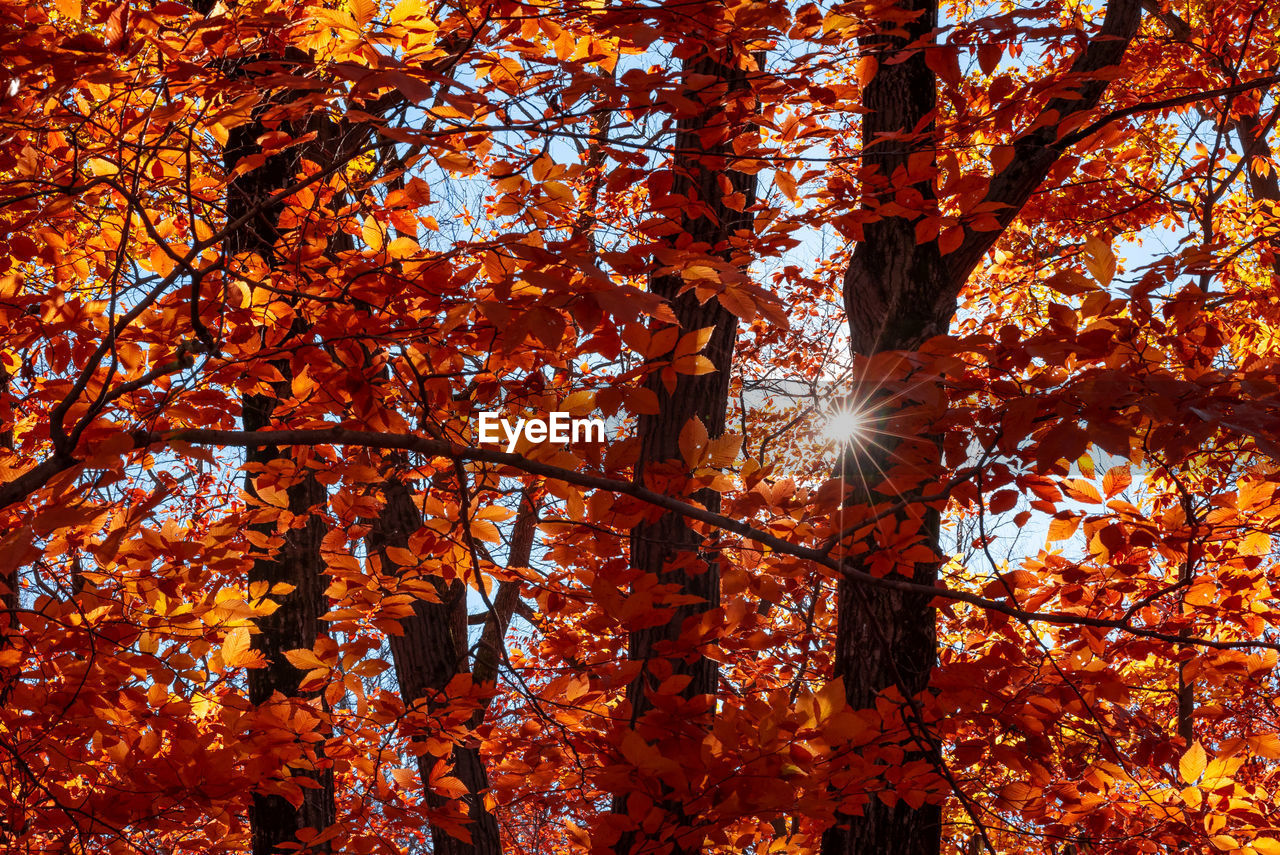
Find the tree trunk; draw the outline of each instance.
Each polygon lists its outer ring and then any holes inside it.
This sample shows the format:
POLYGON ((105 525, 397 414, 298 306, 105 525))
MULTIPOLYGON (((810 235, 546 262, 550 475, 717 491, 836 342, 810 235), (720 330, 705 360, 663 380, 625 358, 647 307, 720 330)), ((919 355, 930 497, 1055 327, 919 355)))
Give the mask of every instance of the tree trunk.
MULTIPOLYGON (((312 649, 322 631, 320 617, 327 609, 320 547, 325 531, 319 513, 326 500, 326 490, 312 477, 304 474, 299 482, 287 488, 288 510, 306 520, 302 527, 290 529, 284 536, 285 544, 272 556, 256 559, 249 574, 249 582, 264 582, 270 587, 280 582, 296 586, 289 594, 275 597, 281 605, 274 613, 257 619, 258 632, 253 638, 255 648, 263 653, 269 665, 248 673, 249 699, 255 705, 266 704, 278 693, 286 699, 316 699, 315 693, 303 693, 298 689, 303 673, 288 662, 284 652, 295 649, 312 649)), ((332 769, 324 768, 304 774, 319 784, 318 788, 304 787, 302 804, 295 809, 283 796, 254 794, 250 816, 254 855, 269 855, 284 851, 278 845, 296 840, 299 830, 306 828, 322 831, 337 821, 332 769)), ((246 430, 257 430, 269 426, 275 399, 264 396, 245 396, 243 422, 246 430)), ((275 446, 249 450, 249 463, 269 463, 288 456, 275 446)), ((253 526, 267 536, 275 534, 273 523, 253 526)), ((246 474, 246 490, 253 492, 253 473, 246 474)), ((317 760, 324 756, 317 748, 317 760)))
MULTIPOLYGON (((313 700, 316 695, 298 690, 303 674, 286 659, 285 651, 312 648, 323 631, 320 616, 327 611, 321 542, 325 532, 321 517, 328 493, 306 468, 306 456, 292 450, 269 446, 248 450, 246 463, 268 466, 279 461, 290 461, 295 468, 286 488, 288 511, 300 520, 284 533, 284 544, 275 553, 255 558, 248 581, 294 585, 292 592, 276 596, 278 611, 258 619, 252 646, 267 658, 267 667, 248 672, 249 699, 255 706, 269 702, 277 692, 287 699, 313 700)), ((302 156, 323 162, 326 156, 313 145, 270 156, 260 167, 232 179, 228 184, 227 221, 249 216, 245 224, 227 237, 223 254, 229 259, 242 252, 254 252, 272 269, 286 269, 291 260, 281 247, 278 221, 284 205, 267 200, 291 184, 302 156)), ((280 845, 296 841, 300 830, 309 828, 321 832, 337 820, 332 769, 319 768, 303 773, 319 786, 303 786, 301 805, 296 808, 283 796, 254 794, 250 814, 254 855, 272 855, 286 851, 280 845)), ((273 427, 275 407, 280 399, 291 397, 292 365, 287 357, 271 362, 282 376, 271 395, 249 394, 242 397, 242 423, 247 432, 273 427)), ((244 158, 261 153, 257 139, 269 129, 256 119, 231 130, 223 158, 229 175, 244 158)), ((245 473, 245 490, 255 496, 257 471, 245 473)), ((277 535, 275 522, 253 526, 267 537, 277 535)), ((316 759, 323 768, 323 752, 317 748, 316 759)), ((304 329, 295 321, 294 336, 304 329)), ((315 848, 328 852, 328 845, 315 848)))
MULTIPOLYGON (((18 618, 20 582, 19 563, 15 562, 11 568, 0 571, 0 652, 13 645, 15 639, 20 633, 18 618)), ((9 390, 10 376, 4 367, 0 365, 0 451, 10 456, 13 451, 13 429, 14 419, 9 390)), ((0 673, 0 706, 6 702, 16 676, 0 673)), ((7 537, 11 532, 5 531, 0 534, 7 537)))
MULTIPOLYGON (((680 236, 669 241, 685 252, 700 252, 724 261, 734 261, 727 241, 737 230, 750 230, 754 214, 727 207, 720 179, 727 179, 732 193, 742 193, 747 210, 755 201, 756 177, 729 169, 733 138, 742 126, 732 95, 749 87, 745 72, 730 49, 720 49, 717 55, 702 54, 684 62, 684 78, 715 79, 719 84, 686 93, 706 107, 700 114, 678 120, 670 205, 680 236)), ((632 723, 638 722, 652 706, 646 694, 671 673, 692 678, 680 694, 687 699, 709 695, 708 715, 713 712, 718 680, 718 665, 705 656, 699 640, 681 639, 687 626, 695 626, 699 617, 720 605, 720 574, 714 555, 702 549, 702 539, 680 514, 667 513, 655 522, 636 525, 630 537, 630 566, 676 587, 679 594, 697 596, 698 602, 674 607, 667 623, 630 632, 629 658, 644 663, 641 674, 628 689, 632 723)), ((703 375, 678 374, 670 390, 660 371, 649 373, 644 384, 658 399, 658 413, 639 417, 640 450, 635 477, 642 483, 648 466, 682 458, 678 439, 689 420, 699 418, 712 439, 724 435, 738 319, 714 298, 701 303, 679 273, 652 277, 649 288, 668 301, 678 321, 681 335, 704 328, 713 328, 703 352, 715 369, 703 375)), ((670 817, 654 840, 643 841, 634 833, 625 833, 616 846, 617 853, 668 851, 683 853, 700 851, 701 839, 680 805, 672 801, 664 805, 670 817)), ((691 497, 714 512, 721 506, 719 493, 702 489, 691 497)), ((625 798, 617 798, 613 810, 625 813, 625 798)))
MULTIPOLYGON (((862 148, 863 211, 874 212, 890 201, 908 210, 866 221, 847 270, 843 289, 853 352, 864 355, 891 350, 915 350, 929 338, 947 333, 961 288, 1002 231, 966 229, 960 247, 945 256, 936 240, 916 242, 916 220, 937 213, 935 113, 938 83, 925 58, 935 42, 938 14, 937 0, 899 0, 885 15, 885 31, 861 39, 861 49, 879 62, 863 93, 862 148)), ((863 586, 843 579, 837 585, 838 617, 834 671, 845 683, 847 700, 854 709, 873 708, 880 693, 896 690, 902 726, 911 732, 907 757, 934 756, 924 724, 916 720, 913 697, 926 690, 937 658, 936 617, 928 597, 863 586)), ((1012 161, 991 179, 985 199, 1002 228, 1013 220, 1068 145, 1062 126, 1067 119, 1096 106, 1108 84, 1090 73, 1118 63, 1141 22, 1140 0, 1111 0, 1099 35, 1090 41, 1070 67, 1080 78, 1075 95, 1051 99, 1030 131, 1012 142, 1012 161)), ((892 806, 873 793, 860 815, 840 813, 822 838, 822 855, 937 855, 941 846, 941 805, 927 802, 917 809, 891 796, 892 806)), ((848 505, 873 504, 889 498, 870 491, 908 443, 885 436, 871 450, 845 455, 843 469, 849 488, 848 505)), ((899 524, 918 524, 921 541, 938 552, 939 512, 909 503, 897 515, 899 524)), ((938 580, 938 563, 915 563, 910 581, 932 585, 938 580)), ((877 545, 868 544, 850 566, 863 571, 877 545)))
MULTIPOLYGON (((395 672, 406 709, 421 705, 428 711, 448 704, 443 692, 455 675, 469 671, 466 629, 466 588, 457 580, 451 583, 436 582, 440 602, 414 600, 413 614, 400 622, 404 634, 389 636, 395 672)), ((433 822, 431 829, 435 855, 498 855, 501 851, 497 821, 485 806, 484 797, 489 785, 485 768, 475 745, 458 745, 452 751, 453 774, 469 791, 463 800, 467 808, 466 825, 472 840, 468 843, 433 822)), ((408 485, 393 477, 382 484, 386 503, 366 538, 369 555, 376 556, 387 573, 398 567, 387 555, 387 547, 408 548, 412 534, 420 528, 423 520, 408 485)), ((429 806, 437 811, 448 807, 449 801, 430 788, 431 773, 439 757, 422 753, 418 758, 418 766, 429 806)))
MULTIPOLYGON (((921 49, 899 62, 897 52, 911 42, 930 41, 938 20, 935 0, 902 0, 896 7, 912 14, 899 37, 879 34, 862 39, 862 50, 879 61, 879 69, 864 91, 863 102, 868 111, 862 125, 863 166, 875 170, 864 179, 864 208, 874 209, 898 196, 918 199, 919 215, 937 214, 932 167, 935 139, 936 83, 921 49), (896 170, 907 170, 909 157, 924 155, 928 170, 908 189, 893 185, 896 170), (918 129, 916 138, 885 143, 881 133, 918 129)), ((866 355, 885 350, 910 349, 931 335, 944 333, 951 316, 939 317, 937 296, 946 292, 949 281, 937 243, 917 244, 913 219, 896 215, 865 224, 864 239, 855 248, 845 279, 845 299, 853 351, 866 355)), ((844 680, 847 699, 854 709, 874 708, 877 695, 894 687, 908 700, 926 689, 937 657, 935 619, 930 597, 867 587, 842 579, 838 585, 838 619, 834 674, 844 680)), ((842 814, 822 838, 822 855, 934 855, 941 843, 941 807, 928 803, 917 809, 898 799, 892 807, 873 795, 858 816, 842 814)), ((857 504, 881 502, 871 490, 892 464, 895 446, 888 437, 876 439, 883 446, 864 453, 845 453, 845 478, 854 489, 848 502, 857 504)), ((937 580, 937 564, 916 564, 911 581, 931 585, 937 580)), ((937 512, 928 510, 921 535, 936 549, 939 523, 937 512)), ((903 721, 911 721, 910 711, 902 708, 903 721)), ((908 759, 920 753, 909 748, 908 759)))
MULTIPOLYGON (((16 631, 20 581, 17 562, 12 568, 0 572, 0 651, 8 645, 8 635, 11 630, 16 631)), ((13 437, 14 415, 9 391, 10 375, 4 367, 0 365, 0 451, 10 456, 13 452, 13 437)))

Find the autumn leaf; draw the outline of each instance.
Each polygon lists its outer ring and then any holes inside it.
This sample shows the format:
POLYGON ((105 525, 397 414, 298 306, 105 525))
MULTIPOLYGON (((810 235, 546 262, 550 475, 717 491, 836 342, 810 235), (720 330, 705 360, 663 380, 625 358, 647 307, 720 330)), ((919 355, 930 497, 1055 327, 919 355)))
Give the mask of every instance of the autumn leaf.
POLYGON ((1084 248, 1085 254, 1085 264, 1091 275, 1098 284, 1104 287, 1109 285, 1114 275, 1116 268, 1116 257, 1109 244, 1095 236, 1090 236, 1085 242, 1084 248))
POLYGON ((313 651, 309 649, 296 649, 283 652, 285 657, 296 669, 307 671, 314 669, 328 669, 326 663, 319 659, 313 651))
POLYGON ((1179 773, 1183 781, 1189 784, 1197 782, 1205 770, 1207 762, 1207 754, 1198 741, 1193 743, 1182 756, 1179 761, 1179 773))
POLYGON ((708 443, 708 433, 700 418, 695 416, 687 421, 679 434, 679 446, 682 457, 687 467, 692 470, 700 466, 708 443))
POLYGON ((384 244, 384 238, 382 229, 372 216, 366 216, 364 220, 361 232, 364 242, 371 249, 375 251, 381 250, 384 244))
POLYGON ((393 768, 388 771, 389 775, 400 788, 405 789, 412 789, 417 787, 418 783, 418 775, 416 771, 404 768, 393 768))
POLYGON ((241 667, 255 660, 255 655, 250 651, 251 638, 249 628, 241 626, 231 630, 225 637, 221 649, 222 660, 227 667, 241 667))

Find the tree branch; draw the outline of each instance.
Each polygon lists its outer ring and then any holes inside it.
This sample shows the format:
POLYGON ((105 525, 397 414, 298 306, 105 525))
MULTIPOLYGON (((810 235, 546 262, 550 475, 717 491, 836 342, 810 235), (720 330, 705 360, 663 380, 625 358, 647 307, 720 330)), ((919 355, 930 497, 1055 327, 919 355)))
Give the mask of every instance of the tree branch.
POLYGON ((1257 641, 1226 642, 1203 638, 1185 638, 1179 635, 1131 626, 1128 620, 1028 611, 974 594, 942 586, 930 586, 892 578, 882 578, 846 566, 820 550, 789 542, 745 523, 675 497, 659 493, 635 483, 562 468, 515 454, 415 436, 335 428, 319 429, 243 431, 204 429, 190 429, 163 433, 139 432, 133 435, 137 448, 169 443, 245 447, 264 445, 334 445, 411 450, 425 455, 459 461, 485 462, 585 487, 626 495, 663 509, 760 543, 776 552, 810 561, 849 579, 870 586, 932 596, 947 601, 963 603, 1018 619, 1063 626, 1080 626, 1120 630, 1137 637, 1220 650, 1245 649, 1270 649, 1280 651, 1280 643, 1257 641))
MULTIPOLYGON (((1041 184, 1051 168, 1068 146, 1060 130, 1068 120, 1097 106, 1109 83, 1096 75, 1099 70, 1118 65, 1140 26, 1142 14, 1142 0, 1110 0, 1101 29, 1074 61, 1068 75, 1082 79, 1072 96, 1051 99, 1032 124, 1032 129, 1012 143, 1013 155, 1008 164, 992 178, 982 204, 999 206, 994 215, 1001 228, 987 231, 968 230, 960 247, 949 259, 953 291, 957 294, 972 271, 1041 184)), ((954 302, 954 293, 942 297, 954 302)))

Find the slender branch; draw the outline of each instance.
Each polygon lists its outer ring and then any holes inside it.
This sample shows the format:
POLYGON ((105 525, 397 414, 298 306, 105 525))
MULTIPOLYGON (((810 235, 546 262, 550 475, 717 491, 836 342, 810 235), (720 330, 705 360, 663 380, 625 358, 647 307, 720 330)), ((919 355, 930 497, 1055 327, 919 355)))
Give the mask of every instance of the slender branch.
POLYGON ((1057 141, 1056 146, 1064 149, 1076 144, 1099 132, 1112 122, 1142 113, 1174 108, 1221 97, 1232 96, 1268 87, 1280 81, 1280 73, 1259 78, 1233 85, 1211 90, 1203 90, 1150 102, 1145 102, 1112 111, 1086 127, 1062 137, 1057 141))
MULTIPOLYGON (((1030 611, 947 586, 931 586, 893 578, 883 578, 846 566, 820 549, 795 544, 761 530, 749 524, 670 495, 659 493, 631 482, 563 468, 515 454, 408 435, 334 428, 318 429, 242 431, 207 429, 188 429, 165 432, 138 431, 132 434, 135 450, 177 443, 231 447, 336 445, 409 450, 433 457, 508 466, 523 472, 586 487, 630 496, 646 503, 754 541, 775 552, 810 561, 848 579, 866 585, 915 594, 927 594, 945 601, 963 603, 1017 619, 1062 626, 1079 626, 1119 630, 1138 637, 1217 650, 1260 649, 1280 650, 1280 644, 1261 641, 1225 641, 1180 635, 1132 626, 1128 619, 1114 619, 1064 613, 1030 611)), ((55 455, 12 481, 0 486, 0 510, 48 484, 53 477, 78 465, 76 459, 55 455)))
POLYGON ((1245 649, 1270 649, 1280 651, 1280 643, 1257 641, 1224 641, 1180 635, 1132 626, 1127 620, 1061 613, 1029 611, 971 593, 942 586, 925 585, 901 579, 883 578, 855 569, 817 549, 792 543, 743 522, 673 496, 659 493, 632 482, 566 469, 511 453, 472 447, 417 436, 335 428, 319 429, 244 431, 205 429, 191 429, 168 432, 138 432, 132 435, 137 448, 174 443, 242 447, 300 445, 335 445, 410 450, 432 457, 508 466, 524 472, 585 487, 627 495, 654 506, 750 539, 773 551, 813 562, 860 584, 917 594, 927 594, 942 600, 963 603, 1018 619, 1063 626, 1081 626, 1118 630, 1143 638, 1220 650, 1245 649))

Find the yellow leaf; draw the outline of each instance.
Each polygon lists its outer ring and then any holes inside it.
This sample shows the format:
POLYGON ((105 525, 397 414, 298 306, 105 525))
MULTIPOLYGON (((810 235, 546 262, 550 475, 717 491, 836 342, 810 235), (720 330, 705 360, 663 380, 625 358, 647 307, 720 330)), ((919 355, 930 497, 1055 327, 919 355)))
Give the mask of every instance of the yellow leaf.
POLYGON ((374 0, 351 0, 351 10, 355 18, 361 25, 365 25, 372 21, 377 11, 377 6, 374 0))
POLYGON ((819 719, 826 720, 846 705, 846 692, 842 677, 837 677, 817 692, 815 696, 818 703, 819 719))
MULTIPOLYGON (((1280 759, 1280 735, 1272 733, 1249 738, 1249 743, 1258 755, 1270 759, 1280 759)), ((1280 855, 1279 851, 1276 855, 1280 855)))
POLYGON ((309 368, 304 368, 302 372, 294 376, 290 382, 292 396, 299 401, 303 401, 308 398, 311 392, 317 388, 316 383, 309 377, 309 368))
POLYGON ((1261 855, 1280 855, 1280 842, 1272 838, 1256 838, 1248 844, 1261 855))
POLYGON ((857 18, 850 16, 831 12, 824 17, 822 25, 822 31, 824 35, 828 35, 856 27, 860 22, 857 18))
POLYGON ((300 670, 327 669, 328 666, 310 649, 302 648, 286 651, 285 656, 292 666, 300 670))
POLYGON ((1079 479, 1070 479, 1063 483, 1064 490, 1069 497, 1079 502, 1088 503, 1101 503, 1101 498, 1095 486, 1087 481, 1079 479))
POLYGON ((367 246, 372 250, 377 251, 381 250, 384 244, 384 238, 382 230, 379 224, 374 220, 372 216, 366 216, 363 223, 362 230, 362 237, 367 246))
POLYGON ((250 651, 250 632, 248 627, 237 627, 229 632, 225 638, 221 648, 221 653, 224 664, 228 667, 238 667, 254 659, 250 651))
POLYGON ((472 521, 470 528, 472 536, 478 540, 493 543, 501 543, 501 537, 498 529, 492 522, 477 519, 472 521))
POLYGON ((388 252, 392 258, 405 258, 420 252, 420 246, 416 241, 408 237, 402 236, 397 238, 389 245, 388 252))
POLYGON ((690 282, 707 281, 716 282, 720 280, 720 274, 715 268, 705 265, 691 265, 681 270, 681 275, 685 282, 690 282))
POLYGON ((98 177, 104 177, 117 174, 120 170, 119 166, 103 158, 92 158, 87 161, 86 166, 91 175, 98 177))
POLYGON ((701 464, 708 441, 708 433, 706 427, 698 417, 694 416, 684 426, 681 431, 678 442, 682 457, 689 469, 695 469, 701 464))
POLYGON ((696 376, 716 372, 715 364, 708 358, 700 353, 681 357, 674 360, 672 367, 677 373, 696 376))
POLYGON ((488 520, 504 521, 515 515, 514 511, 504 506, 503 505, 488 505, 477 510, 474 515, 475 519, 488 520))
POLYGON ((675 348, 673 356, 677 359, 683 356, 701 352, 709 341, 713 331, 714 327, 705 327, 681 336, 675 348))
POLYGON ((1185 752, 1179 762, 1179 772, 1183 780, 1188 784, 1196 782, 1203 773, 1207 763, 1207 754, 1198 740, 1185 752))
POLYGON ((1116 270, 1116 257, 1110 246, 1097 237, 1089 237, 1084 244, 1085 260, 1085 266, 1096 281, 1104 287, 1109 284, 1116 270))

